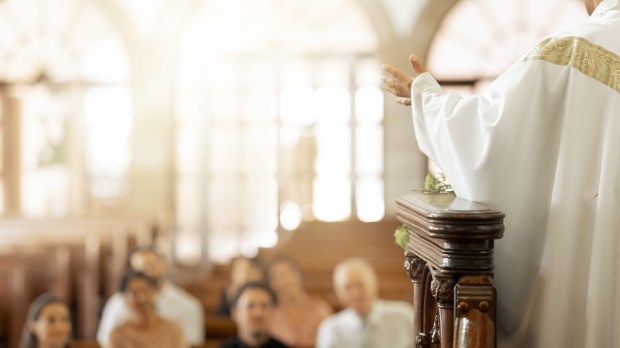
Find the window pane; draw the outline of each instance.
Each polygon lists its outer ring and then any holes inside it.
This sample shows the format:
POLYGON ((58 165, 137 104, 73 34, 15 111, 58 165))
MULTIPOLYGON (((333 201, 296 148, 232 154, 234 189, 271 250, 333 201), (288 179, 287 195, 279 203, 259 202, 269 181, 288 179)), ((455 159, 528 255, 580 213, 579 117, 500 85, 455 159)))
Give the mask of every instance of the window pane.
POLYGON ((317 147, 317 158, 315 164, 318 175, 331 175, 346 176, 350 173, 351 165, 351 148, 350 131, 348 127, 322 127, 316 129, 317 147))
POLYGON ((351 102, 349 88, 341 87, 320 87, 316 92, 316 111, 317 123, 320 125, 334 125, 345 124, 350 120, 351 108, 351 102))
POLYGON ((177 145, 176 162, 177 172, 184 174, 188 174, 199 175, 201 172, 201 165, 202 159, 201 146, 202 144, 198 134, 190 128, 188 129, 180 129, 178 133, 177 145))
POLYGON ((201 215, 202 211, 194 208, 201 205, 202 189, 201 183, 197 180, 188 180, 182 177, 180 178, 185 180, 181 180, 177 183, 176 192, 176 205, 177 225, 184 227, 188 227, 199 228, 201 224, 201 215))
POLYGON ((97 198, 112 198, 119 197, 125 194, 126 186, 125 176, 131 161, 130 138, 132 127, 132 119, 133 107, 130 93, 128 88, 120 87, 97 87, 89 90, 84 101, 84 115, 87 135, 86 152, 86 162, 87 170, 91 179, 93 196, 97 198))
POLYGON ((349 65, 347 61, 338 59, 340 60, 328 60, 320 62, 318 71, 317 75, 319 85, 324 86, 337 86, 346 87, 350 85, 350 80, 349 65))
POLYGON ((329 176, 318 176, 314 182, 314 194, 313 211, 316 218, 325 221, 340 221, 349 218, 351 213, 351 183, 349 179, 345 177, 329 176))
POLYGON ((247 128, 242 132, 242 138, 245 147, 243 157, 239 158, 243 166, 243 170, 249 177, 253 176, 262 177, 266 176, 271 177, 275 176, 277 169, 277 128, 273 125, 259 127, 247 128))
POLYGON ((382 72, 381 67, 378 61, 375 59, 366 58, 368 59, 362 59, 357 63, 356 70, 356 82, 358 86, 376 86, 382 84, 382 72))
POLYGON ((213 94, 212 98, 210 98, 211 102, 211 118, 218 124, 233 124, 239 116, 240 95, 234 90, 219 90, 213 94))
POLYGON ((367 86, 356 89, 355 102, 356 121, 360 124, 376 125, 382 122, 383 118, 384 106, 383 93, 380 88, 372 86, 367 86))
POLYGON ((356 133, 356 173, 358 176, 378 175, 382 173, 383 169, 383 132, 381 127, 375 126, 358 126, 356 133))
POLYGON ((240 149, 240 133, 234 129, 221 128, 210 131, 208 142, 209 144, 208 151, 208 170, 213 175, 217 174, 221 176, 230 175, 235 175, 238 171, 238 167, 242 164, 237 160, 230 160, 240 158, 241 154, 240 149))
POLYGON ((181 227, 177 227, 174 242, 175 261, 185 266, 195 266, 199 265, 203 258, 203 240, 201 236, 201 231, 193 228, 186 229, 181 227))
POLYGON ((280 115, 282 123, 292 125, 310 125, 315 122, 316 115, 314 111, 315 102, 312 88, 308 87, 296 87, 284 89, 280 95, 280 115))
POLYGON ((209 180, 207 196, 208 200, 206 209, 208 213, 208 224, 215 229, 230 228, 235 229, 241 225, 236 212, 239 212, 241 206, 244 198, 242 188, 238 181, 233 178, 210 178, 209 180))
POLYGON ((361 221, 369 222, 382 220, 385 210, 384 199, 383 183, 381 179, 377 178, 378 179, 358 180, 356 184, 356 207, 358 216, 361 221))
POLYGON ((258 87, 251 90, 245 95, 244 100, 240 102, 245 123, 250 126, 269 123, 273 123, 276 118, 277 110, 277 97, 275 91, 267 90, 264 88, 258 88, 258 87))
POLYGON ((239 212, 244 226, 250 229, 255 228, 261 231, 275 230, 278 225, 278 204, 277 183, 274 177, 269 179, 257 180, 246 183, 243 188, 244 194, 242 198, 243 200, 242 211, 239 211, 240 207, 237 207, 237 210, 231 212, 239 212))

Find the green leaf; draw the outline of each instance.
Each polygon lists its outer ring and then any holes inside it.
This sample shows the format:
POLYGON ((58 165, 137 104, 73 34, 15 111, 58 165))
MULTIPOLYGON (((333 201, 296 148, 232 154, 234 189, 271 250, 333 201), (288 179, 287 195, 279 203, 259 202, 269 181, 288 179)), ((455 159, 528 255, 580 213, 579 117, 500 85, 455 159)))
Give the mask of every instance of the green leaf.
POLYGON ((395 240, 395 244, 399 245, 403 250, 406 250, 409 240, 409 229, 407 225, 403 224, 395 230, 394 234, 395 240))

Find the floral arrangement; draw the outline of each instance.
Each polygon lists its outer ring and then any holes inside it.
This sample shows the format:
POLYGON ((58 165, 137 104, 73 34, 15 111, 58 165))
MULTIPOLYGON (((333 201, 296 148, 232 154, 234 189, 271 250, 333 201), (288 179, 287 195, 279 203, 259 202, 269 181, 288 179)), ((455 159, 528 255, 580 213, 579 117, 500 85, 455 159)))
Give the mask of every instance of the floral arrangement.
POLYGON ((451 192, 453 191, 451 185, 449 184, 445 174, 441 173, 436 177, 429 173, 425 179, 424 188, 424 192, 428 194, 433 194, 451 192))

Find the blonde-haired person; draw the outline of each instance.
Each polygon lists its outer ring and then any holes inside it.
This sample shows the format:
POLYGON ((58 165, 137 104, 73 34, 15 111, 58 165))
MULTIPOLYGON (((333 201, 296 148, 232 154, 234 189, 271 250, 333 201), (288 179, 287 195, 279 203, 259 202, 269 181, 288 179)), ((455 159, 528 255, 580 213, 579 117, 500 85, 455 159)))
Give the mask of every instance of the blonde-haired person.
POLYGON ((413 308, 411 304, 401 301, 389 301, 379 299, 377 277, 372 265, 366 260, 361 258, 349 258, 339 263, 335 268, 333 274, 334 289, 338 299, 344 309, 328 318, 320 325, 317 340, 316 348, 337 348, 341 347, 354 348, 381 348, 385 347, 398 348, 410 348, 414 346, 413 328, 413 308))
POLYGON ((278 300, 271 326, 271 335, 289 346, 298 347, 314 347, 316 343, 316 335, 321 322, 332 314, 333 310, 329 304, 317 296, 313 296, 307 293, 304 287, 302 270, 294 259, 284 256, 278 256, 271 261, 267 268, 269 283, 276 295, 278 300))
POLYGON ((26 322, 23 330, 22 337, 19 348, 70 348, 72 327, 70 311, 65 301, 55 295, 48 293, 44 293, 35 299, 31 304, 28 311, 26 322))

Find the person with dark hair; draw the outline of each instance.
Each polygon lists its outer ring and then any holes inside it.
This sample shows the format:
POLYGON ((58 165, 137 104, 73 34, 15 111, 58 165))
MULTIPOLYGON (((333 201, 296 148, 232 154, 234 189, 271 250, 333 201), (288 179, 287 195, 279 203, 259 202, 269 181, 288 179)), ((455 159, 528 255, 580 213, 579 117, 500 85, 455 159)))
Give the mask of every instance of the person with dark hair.
POLYGON ((318 328, 321 322, 333 313, 332 307, 324 300, 316 296, 309 295, 304 288, 303 275, 300 267, 294 259, 286 256, 278 256, 271 260, 267 268, 269 283, 271 287, 277 295, 278 303, 275 310, 271 328, 271 335, 290 346, 301 347, 311 347, 315 346, 318 328))
POLYGON ((120 291, 124 294, 125 302, 130 311, 130 317, 124 322, 114 328, 110 333, 107 347, 112 348, 183 348, 187 347, 183 337, 183 332, 180 325, 159 315, 155 308, 155 297, 158 287, 158 281, 140 272, 130 270, 124 274, 120 284, 120 291))
POLYGON ((217 308, 215 313, 221 316, 230 316, 231 310, 232 302, 239 288, 246 282, 257 281, 264 282, 266 277, 264 268, 258 259, 254 258, 239 257, 234 259, 231 264, 230 283, 223 291, 217 308))
MULTIPOLYGON (((132 250, 128 258, 130 269, 145 273, 156 281, 158 291, 155 298, 155 308, 160 315, 181 325, 186 340, 194 347, 201 347, 205 337, 204 313, 202 304, 196 298, 166 279, 167 269, 167 259, 150 246, 139 246, 132 250)), ((110 332, 116 325, 128 319, 131 312, 123 293, 119 292, 111 297, 105 305, 97 334, 97 340, 100 345, 105 346, 110 332)))
POLYGON ((55 295, 48 293, 44 293, 35 299, 30 305, 19 348, 66 348, 70 347, 72 327, 70 311, 65 301, 55 295))
POLYGON ((227 341, 222 344, 219 348, 286 348, 287 346, 270 336, 269 330, 273 316, 273 311, 277 303, 276 295, 269 286, 261 282, 248 282, 240 287, 233 299, 231 313, 232 319, 237 325, 238 337, 227 341))

